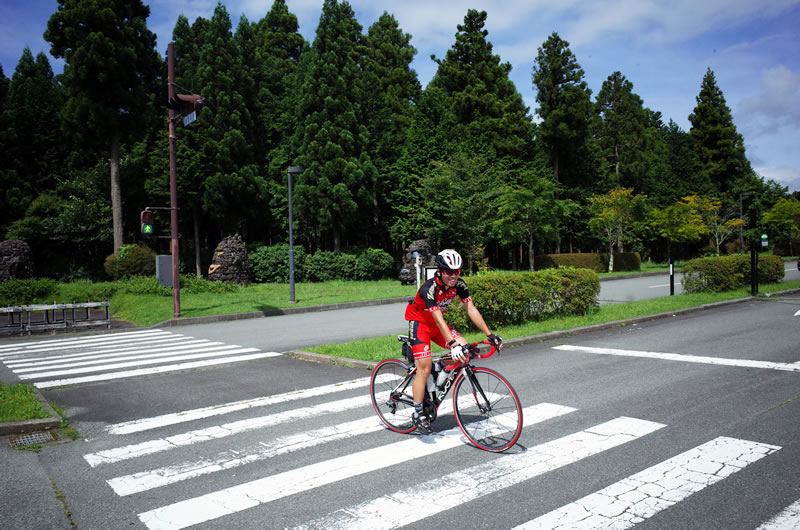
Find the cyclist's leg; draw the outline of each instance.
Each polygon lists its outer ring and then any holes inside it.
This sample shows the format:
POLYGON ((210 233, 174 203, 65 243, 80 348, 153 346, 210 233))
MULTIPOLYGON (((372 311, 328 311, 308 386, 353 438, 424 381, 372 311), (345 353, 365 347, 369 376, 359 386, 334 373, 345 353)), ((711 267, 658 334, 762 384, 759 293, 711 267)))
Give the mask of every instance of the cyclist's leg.
POLYGON ((423 323, 415 321, 409 321, 409 336, 417 370, 415 378, 412 384, 412 392, 415 410, 414 415, 415 422, 424 429, 430 431, 430 423, 425 417, 423 420, 423 403, 426 391, 427 379, 431 372, 432 365, 429 329, 423 323))

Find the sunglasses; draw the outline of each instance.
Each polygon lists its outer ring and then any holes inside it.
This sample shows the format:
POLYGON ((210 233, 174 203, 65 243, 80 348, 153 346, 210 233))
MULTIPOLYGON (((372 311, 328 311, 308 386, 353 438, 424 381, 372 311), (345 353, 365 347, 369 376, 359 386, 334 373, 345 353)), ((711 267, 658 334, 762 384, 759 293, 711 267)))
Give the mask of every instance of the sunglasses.
POLYGON ((452 276, 456 276, 460 274, 460 269, 454 270, 452 270, 442 269, 442 273, 445 275, 452 276))

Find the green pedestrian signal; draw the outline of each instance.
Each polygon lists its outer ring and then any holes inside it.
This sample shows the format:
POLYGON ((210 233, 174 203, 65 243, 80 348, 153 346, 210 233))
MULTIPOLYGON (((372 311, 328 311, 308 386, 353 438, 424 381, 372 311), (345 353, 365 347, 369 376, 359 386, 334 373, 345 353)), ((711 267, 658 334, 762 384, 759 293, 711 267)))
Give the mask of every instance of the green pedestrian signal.
POLYGON ((143 210, 140 215, 141 233, 144 235, 152 235, 154 230, 153 223, 153 212, 149 210, 143 210))

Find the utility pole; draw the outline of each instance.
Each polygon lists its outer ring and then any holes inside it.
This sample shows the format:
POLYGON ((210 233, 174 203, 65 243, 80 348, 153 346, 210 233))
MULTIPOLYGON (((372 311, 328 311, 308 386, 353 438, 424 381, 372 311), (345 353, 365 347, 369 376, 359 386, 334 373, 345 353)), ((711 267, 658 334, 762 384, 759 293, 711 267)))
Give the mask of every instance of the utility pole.
MULTIPOLYGON (((174 318, 180 317, 180 293, 179 260, 178 220, 176 152, 177 152, 175 126, 176 110, 170 107, 168 111, 169 143, 169 172, 170 194, 170 242, 172 265, 173 311, 174 318)), ((173 101, 175 97, 175 67, 174 44, 169 42, 167 51, 168 57, 168 101, 173 101)))

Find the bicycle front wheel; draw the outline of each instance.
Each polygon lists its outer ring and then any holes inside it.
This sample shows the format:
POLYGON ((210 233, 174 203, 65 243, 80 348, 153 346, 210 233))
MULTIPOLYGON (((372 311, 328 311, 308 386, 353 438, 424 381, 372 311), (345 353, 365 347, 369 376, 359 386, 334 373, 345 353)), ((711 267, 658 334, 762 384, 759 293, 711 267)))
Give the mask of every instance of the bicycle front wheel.
POLYGON ((510 383, 500 374, 490 369, 482 367, 471 368, 471 374, 466 371, 456 384, 453 396, 454 415, 460 428, 469 441, 478 448, 492 452, 504 451, 516 443, 521 433, 523 425, 523 416, 519 398, 510 383))
POLYGON ((400 433, 408 433, 416 429, 412 416, 414 410, 411 384, 414 378, 409 372, 409 365, 393 358, 381 362, 373 369, 370 381, 370 390, 373 407, 380 420, 391 430, 400 433))

